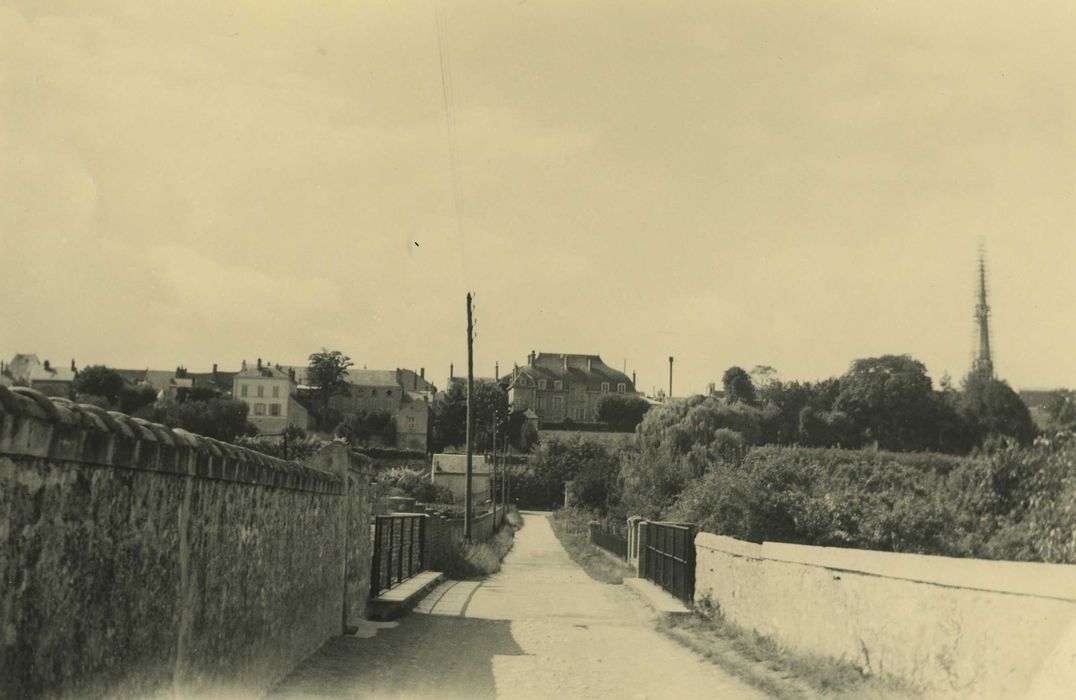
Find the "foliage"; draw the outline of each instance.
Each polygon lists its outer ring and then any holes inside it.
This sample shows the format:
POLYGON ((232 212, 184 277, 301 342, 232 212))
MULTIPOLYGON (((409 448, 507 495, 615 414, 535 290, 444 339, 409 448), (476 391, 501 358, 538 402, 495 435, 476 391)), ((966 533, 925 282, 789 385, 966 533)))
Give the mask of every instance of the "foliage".
POLYGON ((540 483, 544 483, 552 490, 563 492, 565 482, 572 482, 570 491, 573 502, 582 507, 597 509, 608 509, 615 506, 619 465, 617 455, 599 443, 584 440, 578 436, 574 436, 565 441, 555 440, 541 443, 529 459, 529 468, 540 483))
POLYGON ((200 401, 207 401, 216 398, 221 398, 223 394, 216 386, 208 385, 197 385, 186 391, 185 400, 200 401))
MULTIPOLYGON (((476 452, 484 452, 492 449, 494 431, 497 436, 499 446, 507 433, 509 420, 509 411, 507 395, 502 387, 494 382, 479 380, 473 386, 474 407, 473 412, 473 447, 476 452)), ((466 387, 461 383, 455 383, 432 404, 431 411, 431 448, 437 453, 448 447, 466 447, 466 387)))
POLYGON ((303 462, 323 448, 329 442, 316 436, 308 435, 300 428, 292 426, 285 429, 284 433, 287 437, 287 448, 285 453, 285 445, 284 436, 262 437, 239 437, 235 444, 275 457, 295 462, 303 462))
POLYGON ((1044 411, 1049 417, 1054 427, 1058 429, 1065 429, 1070 430, 1076 427, 1076 392, 1069 390, 1057 390, 1050 393, 1045 402, 1044 411))
POLYGON ((141 383, 136 385, 127 384, 120 390, 118 398, 119 410, 124 413, 130 414, 134 414, 142 408, 155 402, 157 398, 157 391, 151 386, 145 383, 141 383))
POLYGON ((345 438, 353 447, 367 446, 374 442, 386 446, 391 446, 395 445, 397 434, 397 427, 395 419, 391 414, 385 411, 375 410, 371 411, 359 410, 353 413, 348 414, 335 430, 336 436, 345 438))
POLYGON ((379 473, 377 477, 379 483, 384 483, 399 490, 406 495, 423 503, 442 503, 451 504, 454 500, 452 491, 446 487, 433 484, 429 472, 427 471, 402 467, 394 467, 379 473))
POLYGON ((936 446, 935 414, 936 404, 933 396, 932 383, 922 363, 907 355, 886 355, 881 357, 860 359, 853 362, 850 370, 840 378, 840 392, 834 405, 835 409, 847 415, 856 431, 866 443, 876 442, 880 448, 892 450, 927 450, 936 446))
POLYGON ((634 431, 639 424, 650 407, 650 403, 641 396, 633 395, 609 393, 602 396, 597 403, 597 416, 599 421, 606 423, 618 430, 626 432, 634 431))
POLYGON ((72 388, 76 395, 80 394, 103 397, 112 405, 118 405, 120 394, 126 384, 122 376, 114 370, 103 365, 93 365, 84 368, 78 372, 72 384, 72 388))
MULTIPOLYGON (((353 364, 350 358, 339 351, 330 351, 324 348, 319 352, 311 354, 308 359, 307 381, 318 389, 321 399, 321 406, 327 409, 331 396, 348 392, 348 370, 353 364)), ((328 420, 323 419, 323 425, 332 425, 328 420)))
POLYGON ((1022 444, 1029 444, 1035 436, 1035 428, 1028 408, 1021 398, 1006 382, 972 373, 964 381, 962 403, 963 413, 974 434, 985 438, 994 435, 1000 435, 1012 437, 1022 444))
POLYGON ((755 388, 750 375, 744 370, 736 365, 727 369, 723 374, 722 381, 726 402, 731 403, 742 402, 753 406, 757 400, 755 388))
POLYGON ((137 412, 137 416, 172 427, 178 427, 193 433, 227 442, 235 442, 238 437, 256 434, 256 430, 247 420, 249 407, 244 401, 233 399, 212 399, 206 402, 189 400, 182 403, 171 401, 163 401, 144 407, 137 412))

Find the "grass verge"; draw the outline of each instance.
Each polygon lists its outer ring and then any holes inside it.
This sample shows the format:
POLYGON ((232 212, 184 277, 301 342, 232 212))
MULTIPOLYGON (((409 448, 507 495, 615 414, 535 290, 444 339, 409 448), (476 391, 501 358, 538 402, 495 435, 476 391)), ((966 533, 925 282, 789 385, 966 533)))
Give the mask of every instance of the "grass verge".
POLYGON ((430 566, 431 570, 442 571, 449 579, 462 580, 486 577, 500 571, 502 561, 514 544, 514 533, 523 526, 522 516, 512 507, 505 516, 505 525, 486 541, 469 543, 460 541, 454 542, 441 556, 435 557, 430 566))
POLYGON ((591 578, 606 583, 621 584, 624 578, 631 575, 631 569, 624 563, 619 561, 612 555, 590 543, 588 524, 592 518, 586 512, 570 508, 554 511, 549 517, 554 533, 573 561, 580 565, 591 578))
POLYGON ((850 699, 855 698, 871 698, 891 700, 917 698, 918 694, 904 682, 889 675, 866 675, 851 663, 820 656, 789 651, 772 640, 740 627, 726 620, 711 606, 705 601, 696 604, 695 615, 676 619, 669 618, 658 620, 658 627, 663 633, 734 675, 780 700, 824 698, 850 699))

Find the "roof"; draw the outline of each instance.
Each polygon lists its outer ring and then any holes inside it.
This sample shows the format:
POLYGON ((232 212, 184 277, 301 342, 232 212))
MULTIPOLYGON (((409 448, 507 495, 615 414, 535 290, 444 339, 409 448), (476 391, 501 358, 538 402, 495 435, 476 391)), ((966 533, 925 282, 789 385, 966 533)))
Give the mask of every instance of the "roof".
POLYGON ((348 370, 346 380, 351 384, 359 386, 373 386, 396 387, 400 386, 397 380, 397 375, 395 370, 379 370, 357 369, 352 368, 348 370))
POLYGON ((11 360, 5 367, 5 373, 14 380, 24 382, 28 382, 33 368, 42 365, 36 354, 30 353, 16 353, 11 360))
POLYGON ((39 365, 31 368, 29 379, 31 385, 36 382, 50 381, 73 382, 76 376, 76 372, 66 365, 62 365, 58 367, 50 365, 47 369, 44 365, 39 365))
POLYGON ((609 383, 611 389, 615 390, 617 384, 624 383, 628 391, 635 393, 634 384, 626 374, 605 364, 598 355, 539 353, 535 359, 533 365, 527 365, 519 368, 512 384, 516 385, 522 375, 535 380, 542 379, 561 380, 568 384, 585 384, 589 390, 600 391, 602 383, 609 383))
POLYGON ((287 369, 270 365, 262 365, 261 367, 255 366, 244 367, 234 375, 239 378, 259 378, 282 379, 286 380, 290 379, 287 369))

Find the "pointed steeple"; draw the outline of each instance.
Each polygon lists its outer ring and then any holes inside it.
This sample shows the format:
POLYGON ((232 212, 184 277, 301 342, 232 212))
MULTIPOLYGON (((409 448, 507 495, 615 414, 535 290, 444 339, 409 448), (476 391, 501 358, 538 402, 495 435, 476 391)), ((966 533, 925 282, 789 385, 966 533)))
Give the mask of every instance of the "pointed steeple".
POLYGON ((980 244, 978 274, 979 274, 978 297, 975 314, 979 335, 978 351, 974 360, 972 370, 974 374, 988 378, 994 378, 994 370, 991 352, 989 324, 990 311, 987 296, 985 264, 985 254, 980 244))

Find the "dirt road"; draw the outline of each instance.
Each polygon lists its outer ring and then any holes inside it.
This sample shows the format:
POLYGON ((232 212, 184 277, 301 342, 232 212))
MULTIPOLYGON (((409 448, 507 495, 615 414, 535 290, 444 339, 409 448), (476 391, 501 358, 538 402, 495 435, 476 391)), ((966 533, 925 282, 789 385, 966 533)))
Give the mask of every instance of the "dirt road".
POLYGON ((429 595, 414 613, 397 623, 373 625, 359 632, 368 638, 345 637, 333 640, 286 679, 274 693, 273 698, 556 698, 761 698, 765 696, 653 630, 644 607, 625 588, 596 582, 568 558, 543 514, 529 512, 500 573, 480 582, 447 582, 429 595))

